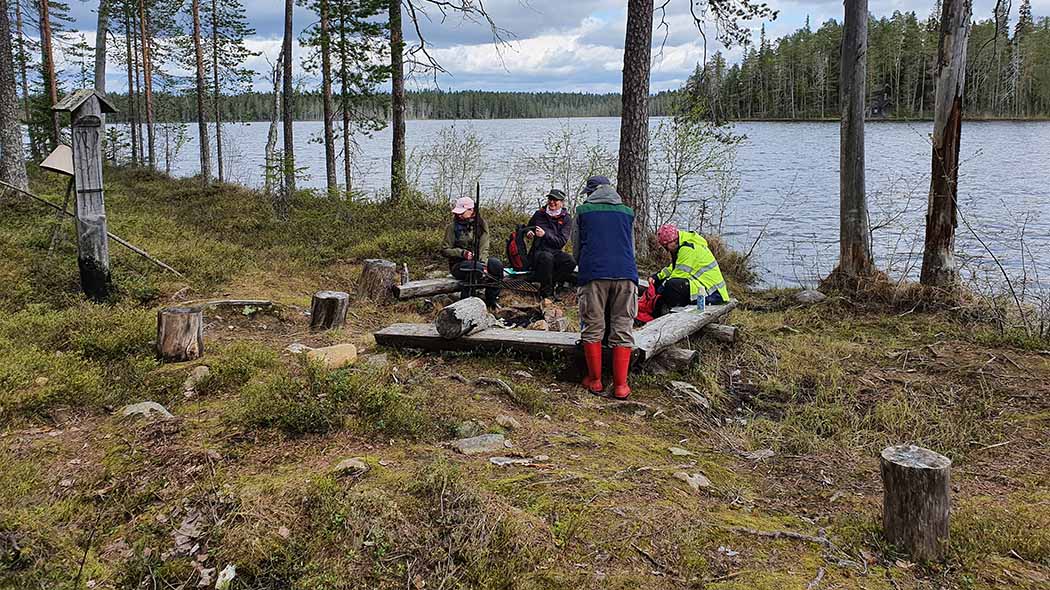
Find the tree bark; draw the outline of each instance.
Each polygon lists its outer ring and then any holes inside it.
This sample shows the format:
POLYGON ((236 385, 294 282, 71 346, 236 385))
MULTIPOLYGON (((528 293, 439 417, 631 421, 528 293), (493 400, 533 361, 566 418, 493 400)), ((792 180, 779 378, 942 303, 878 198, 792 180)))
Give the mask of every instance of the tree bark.
POLYGON ((970 28, 970 2, 966 0, 943 0, 936 78, 932 146, 931 182, 926 219, 925 243, 920 282, 927 286, 946 287, 957 284, 958 274, 954 259, 954 246, 958 212, 957 190, 960 144, 965 77, 967 45, 970 28))
MULTIPOLYGON (((52 43, 52 35, 49 14, 49 0, 39 0, 41 48, 45 72, 45 84, 50 102, 49 107, 53 107, 58 102, 56 77, 52 43)), ((57 111, 50 110, 49 149, 54 150, 58 145, 60 138, 60 129, 57 111)))
POLYGON ((340 24, 340 77, 341 87, 340 91, 342 118, 344 179, 345 191, 348 195, 352 192, 353 186, 352 156, 351 127, 351 115, 348 95, 349 89, 349 75, 347 45, 347 26, 345 21, 346 9, 341 7, 339 12, 340 24))
POLYGON ((311 330, 324 330, 336 328, 344 325, 349 305, 349 293, 337 291, 321 291, 313 294, 311 306, 311 330))
POLYGON ((216 145, 216 164, 219 183, 225 181, 221 124, 222 119, 221 112, 221 99, 219 71, 219 47, 217 1, 211 0, 211 29, 213 84, 213 102, 216 145))
POLYGON ((211 173, 210 151, 208 143, 208 135, 206 113, 204 102, 204 98, 206 90, 204 74, 203 52, 201 42, 200 13, 200 0, 192 0, 193 37, 195 56, 196 94, 201 172, 201 182, 205 187, 210 183, 211 173))
POLYGON ((404 46, 401 10, 401 0, 390 0, 389 16, 391 59, 392 90, 391 99, 392 152, 391 157, 391 191, 390 198, 392 202, 398 202, 404 197, 407 177, 405 135, 406 131, 405 120, 406 101, 403 56, 404 46))
POLYGON ((947 457, 926 449, 910 445, 891 446, 882 451, 880 464, 884 490, 883 528, 887 540, 905 551, 916 561, 938 561, 946 555, 949 534, 950 494, 950 472, 951 462, 947 457))
POLYGON ((204 326, 202 309, 194 307, 171 307, 158 310, 157 335, 156 339, 158 357, 165 361, 174 362, 182 362, 196 359, 204 355, 204 345, 203 332, 204 326))
POLYGON ((293 92, 292 66, 293 14, 294 0, 285 0, 285 10, 283 48, 284 57, 283 68, 283 141, 283 183, 284 193, 282 202, 283 210, 279 213, 283 218, 287 213, 287 207, 295 190, 295 168, 293 122, 293 92))
POLYGON ((624 53, 622 88, 622 109, 617 180, 617 188, 626 204, 635 209, 634 231, 636 254, 644 258, 648 252, 648 182, 649 148, 649 100, 652 34, 654 5, 652 0, 629 0, 624 53))
POLYGON ((455 339, 474 332, 479 332, 491 326, 492 319, 483 300, 477 297, 470 297, 456 302, 442 309, 434 320, 434 326, 443 339, 455 339))
POLYGON ((124 2, 124 17, 125 47, 127 59, 128 108, 128 120, 131 155, 130 160, 133 165, 138 164, 138 144, 136 100, 134 90, 134 57, 132 37, 133 36, 132 19, 129 3, 124 2))
POLYGON ((139 0, 139 12, 140 20, 143 80, 145 95, 145 113, 147 132, 147 139, 148 161, 151 169, 156 169, 155 131, 152 86, 152 68, 150 48, 151 42, 150 19, 145 4, 145 0, 139 0))
MULTIPOLYGON (((25 45, 25 38, 23 30, 23 23, 21 3, 19 0, 14 0, 16 19, 16 31, 18 39, 18 47, 20 78, 22 94, 22 106, 24 113, 24 121, 27 125, 31 119, 29 96, 28 80, 25 45)), ((29 127, 31 153, 34 160, 40 159, 37 151, 37 142, 35 141, 33 127, 29 127)))
POLYGON ((393 262, 380 259, 368 259, 364 261, 361 277, 357 291, 359 297, 382 303, 392 302, 395 296, 394 291, 400 281, 400 277, 397 265, 393 262))
POLYGON ((273 189, 273 181, 281 167, 276 157, 277 131, 277 125, 280 115, 280 90, 282 75, 282 62, 284 55, 282 48, 272 71, 273 91, 270 125, 268 130, 267 141, 265 149, 265 193, 269 195, 274 205, 274 210, 281 210, 279 195, 283 192, 283 188, 275 193, 273 189))
POLYGON ((335 196, 338 191, 338 186, 334 138, 334 113, 332 95, 331 43, 329 27, 329 5, 328 0, 319 0, 319 22, 322 64, 322 102, 326 179, 329 196, 335 196))
POLYGON ((838 271, 847 277, 870 275, 873 269, 865 182, 864 122, 866 106, 868 0, 851 0, 844 2, 845 10, 841 56, 841 74, 840 182, 840 252, 838 271))
POLYGON ((26 171, 22 131, 19 116, 20 111, 18 101, 13 52, 11 43, 8 7, 8 0, 0 0, 0 55, 0 179, 18 188, 28 191, 28 180, 26 171))
POLYGON ((106 52, 109 21, 110 0, 100 0, 98 10, 95 41, 96 45, 94 59, 94 88, 98 91, 104 94, 106 90, 106 52))

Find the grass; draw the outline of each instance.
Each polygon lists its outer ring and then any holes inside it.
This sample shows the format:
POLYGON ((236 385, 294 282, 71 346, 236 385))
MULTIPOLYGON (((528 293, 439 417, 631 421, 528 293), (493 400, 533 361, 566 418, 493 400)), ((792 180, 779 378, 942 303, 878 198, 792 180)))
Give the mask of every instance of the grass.
MULTIPOLYGON (((83 558, 82 588, 193 587, 230 563, 238 567, 233 588, 759 588, 804 587, 824 568, 827 588, 915 587, 1032 588, 1049 579, 1045 434, 1050 366, 1043 343, 1000 331, 976 312, 887 300, 857 302, 840 294, 813 308, 793 305, 790 291, 745 292, 752 279, 744 256, 718 249, 721 266, 744 305, 731 317, 745 335, 734 346, 698 340, 701 367, 673 377, 695 384, 713 403, 709 413, 685 407, 668 392, 665 377, 632 375, 635 405, 609 404, 562 379, 567 363, 467 354, 421 356, 387 351, 387 362, 328 371, 284 350, 292 341, 314 346, 353 342, 365 356, 376 352, 369 333, 393 321, 428 321, 433 312, 413 303, 379 306, 358 301, 344 330, 310 333, 303 311, 316 289, 352 290, 362 258, 380 256, 407 263, 413 275, 444 266, 435 251, 448 211, 415 198, 399 205, 335 201, 304 192, 295 196, 290 222, 273 220, 264 197, 237 187, 207 187, 139 170, 106 170, 111 229, 185 273, 184 281, 114 247, 114 296, 106 304, 87 303, 78 293, 75 251, 68 237, 48 256, 52 217, 29 202, 0 202, 0 471, 0 588, 71 587, 83 558), (946 563, 911 567, 900 552, 881 541, 877 451, 899 442, 915 442, 947 454, 954 460, 952 546, 946 563), (179 293, 180 298, 265 297, 275 306, 250 315, 219 309, 206 312, 206 356, 192 363, 159 364, 153 354, 155 312, 179 293), (532 466, 499 467, 446 449, 458 426, 468 419, 511 440, 503 454, 536 458, 532 466), (123 403, 156 400, 177 415, 173 421, 121 420, 112 414, 123 403), (828 553, 818 544, 741 533, 739 529, 827 534, 846 554, 828 553), (173 535, 190 513, 202 514, 196 552, 176 553, 173 535), (335 473, 333 466, 347 457, 362 457, 370 469, 364 474, 335 473), (711 486, 696 493, 673 475, 680 471, 707 475, 711 486), (211 370, 187 397, 182 381, 200 363, 211 370), (474 384, 479 377, 500 378, 514 391, 474 384), (741 453, 768 447, 775 457, 755 462, 741 453), (521 428, 497 428, 500 414, 514 415, 521 428), (687 448, 693 455, 671 456, 670 446, 687 448)), ((513 210, 488 211, 498 237, 522 220, 513 210)), ((36 173, 33 188, 57 201, 64 187, 36 173)))

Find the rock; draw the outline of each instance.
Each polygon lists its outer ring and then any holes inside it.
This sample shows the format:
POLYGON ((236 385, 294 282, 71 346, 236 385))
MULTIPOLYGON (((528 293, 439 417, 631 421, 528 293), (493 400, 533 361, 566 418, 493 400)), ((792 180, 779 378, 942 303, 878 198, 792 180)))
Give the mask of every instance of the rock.
POLYGON ((498 425, 504 428, 512 430, 521 429, 521 424, 513 417, 505 414, 497 416, 495 420, 498 425))
POLYGON ((452 448, 465 455, 470 455, 500 451, 505 448, 506 438, 501 434, 487 434, 458 440, 452 444, 452 448))
POLYGON ((711 483, 709 479, 702 474, 689 474, 685 472, 677 472, 673 476, 687 483, 693 491, 698 491, 702 488, 710 487, 711 483))
POLYGON ((568 323, 568 319, 565 315, 565 311, 561 307, 553 305, 544 305, 543 318, 546 323, 548 330, 561 332, 566 330, 568 323))
POLYGON ((375 368, 386 368, 390 364, 388 355, 385 353, 366 355, 363 360, 367 366, 375 368))
POLYGON ((498 456, 496 457, 491 457, 489 460, 492 464, 503 467, 513 465, 531 465, 533 461, 533 458, 511 457, 498 456))
POLYGON ((691 456, 695 453, 682 448, 673 446, 668 448, 672 455, 682 457, 691 456))
POLYGON ((39 377, 34 380, 34 384, 39 387, 41 387, 45 386, 49 383, 49 379, 46 377, 40 376, 42 377, 39 377))
POLYGON ((741 456, 747 459, 757 461, 771 458, 776 455, 773 450, 769 449, 762 449, 756 451, 742 452, 741 456))
POLYGON ((234 564, 229 564, 220 572, 216 580, 215 586, 215 590, 229 590, 232 581, 236 575, 236 569, 234 564))
POLYGON ((669 387, 673 396, 680 397, 684 397, 689 399, 694 403, 704 409, 710 409, 711 407, 709 400, 699 392, 697 388, 690 383, 679 381, 671 381, 669 387))
POLYGON ((70 488, 74 486, 75 482, 73 479, 66 478, 59 481, 59 486, 62 487, 66 488, 70 488))
POLYGON ((464 439, 477 436, 484 432, 484 427, 478 422, 472 420, 468 420, 455 425, 455 434, 457 438, 464 439))
POLYGON ((794 299, 797 303, 806 305, 815 304, 823 301, 828 297, 819 291, 811 289, 807 289, 799 292, 794 295, 794 299))
POLYGON ((361 458, 356 457, 344 459, 339 462, 332 470, 335 474, 340 475, 355 476, 360 475, 368 471, 369 467, 361 458))
POLYGON ((310 351, 312 348, 301 343, 297 342, 288 345, 285 349, 285 351, 295 354, 298 354, 310 351))
POLYGON ((168 410, 158 403, 151 401, 147 401, 125 406, 118 412, 124 417, 141 416, 150 419, 157 417, 164 419, 173 419, 174 417, 168 410))
POLYGON ((210 368, 206 365, 199 365, 192 370, 183 383, 183 388, 184 392, 194 392, 196 386, 199 382, 210 374, 210 368))
POLYGON ((537 321, 533 322, 526 327, 529 330, 549 331, 549 325, 547 321, 542 319, 537 321))
POLYGON ((357 348, 352 344, 347 343, 327 347, 312 349, 306 352, 308 359, 315 360, 322 362, 328 369, 336 369, 344 367, 355 362, 357 358, 357 348))

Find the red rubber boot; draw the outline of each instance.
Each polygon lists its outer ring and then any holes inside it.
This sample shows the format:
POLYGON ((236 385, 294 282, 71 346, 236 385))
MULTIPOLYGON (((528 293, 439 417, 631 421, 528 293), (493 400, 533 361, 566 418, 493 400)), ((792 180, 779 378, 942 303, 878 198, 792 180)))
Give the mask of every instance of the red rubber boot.
POLYGON ((590 343, 586 342, 582 344, 588 371, 588 375, 584 378, 582 382, 585 388, 591 392, 597 394, 601 394, 604 388, 601 381, 602 369, 602 344, 599 342, 590 343))
POLYGON ((614 347, 612 352, 613 372, 614 387, 613 396, 618 399, 625 399, 630 395, 631 390, 627 384, 627 378, 632 352, 632 348, 626 347, 614 347))

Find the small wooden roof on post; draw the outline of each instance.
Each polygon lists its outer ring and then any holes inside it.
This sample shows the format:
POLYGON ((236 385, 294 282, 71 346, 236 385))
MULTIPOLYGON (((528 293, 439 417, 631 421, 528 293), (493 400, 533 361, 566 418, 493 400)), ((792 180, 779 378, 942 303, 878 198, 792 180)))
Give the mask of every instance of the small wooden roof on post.
POLYGON ((92 88, 85 88, 73 92, 65 97, 53 106, 51 110, 62 112, 73 112, 92 96, 96 97, 99 101, 102 114, 115 113, 120 111, 113 105, 105 95, 92 88))

